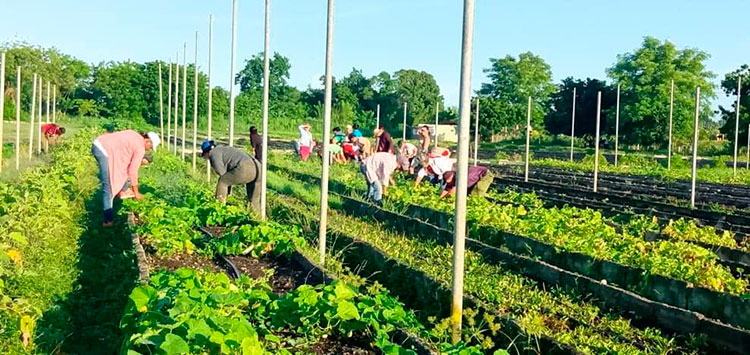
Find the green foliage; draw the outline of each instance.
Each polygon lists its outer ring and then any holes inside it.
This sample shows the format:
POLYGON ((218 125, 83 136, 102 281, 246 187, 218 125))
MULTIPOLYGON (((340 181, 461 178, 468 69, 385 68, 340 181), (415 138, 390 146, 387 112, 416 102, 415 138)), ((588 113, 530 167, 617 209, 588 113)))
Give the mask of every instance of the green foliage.
POLYGON ((711 82, 715 75, 706 69, 705 64, 709 57, 707 53, 691 48, 677 49, 673 43, 656 39, 651 37, 645 37, 641 47, 632 52, 618 56, 617 63, 606 72, 616 82, 621 84, 621 125, 630 129, 621 131, 621 141, 632 144, 663 146, 667 144, 671 80, 675 81, 673 133, 677 140, 691 136, 693 129, 693 119, 695 108, 695 88, 700 86, 702 98, 701 117, 705 122, 712 114, 711 99, 715 98, 714 86, 711 82))
POLYGON ((552 83, 552 74, 550 66, 540 57, 530 52, 520 53, 517 59, 509 55, 501 59, 490 58, 491 67, 484 70, 489 79, 490 83, 483 83, 480 91, 481 99, 480 107, 482 122, 488 132, 499 132, 501 128, 519 125, 525 126, 527 106, 529 96, 533 99, 531 126, 538 130, 542 129, 544 119, 550 107, 550 97, 555 91, 555 87, 552 83))
POLYGON ((746 144, 749 132, 748 128, 750 124, 750 84, 750 66, 744 63, 741 67, 734 71, 726 74, 724 78, 721 82, 721 88, 728 97, 736 98, 732 101, 733 107, 727 107, 719 106, 719 111, 724 123, 720 131, 725 134, 728 142, 734 142, 734 135, 736 124, 737 103, 736 101, 738 85, 738 80, 742 79, 742 85, 740 93, 740 116, 739 125, 738 146, 741 147, 746 144))
POLYGON ((295 246, 305 242, 301 239, 299 230, 297 227, 281 225, 273 222, 264 222, 257 225, 253 225, 247 224, 234 227, 220 238, 210 240, 207 249, 222 255, 249 255, 255 258, 259 258, 267 253, 271 253, 274 255, 289 255, 295 250, 295 246))
POLYGON ((550 103, 551 108, 544 120, 546 130, 552 134, 565 134, 570 137, 571 129, 573 94, 573 90, 576 89, 576 120, 575 135, 579 137, 588 136, 592 137, 596 135, 597 93, 602 92, 601 113, 601 129, 603 134, 608 132, 614 135, 614 115, 609 115, 608 110, 616 105, 616 86, 609 85, 604 81, 593 79, 579 80, 569 77, 562 81, 557 91, 551 96, 550 103))

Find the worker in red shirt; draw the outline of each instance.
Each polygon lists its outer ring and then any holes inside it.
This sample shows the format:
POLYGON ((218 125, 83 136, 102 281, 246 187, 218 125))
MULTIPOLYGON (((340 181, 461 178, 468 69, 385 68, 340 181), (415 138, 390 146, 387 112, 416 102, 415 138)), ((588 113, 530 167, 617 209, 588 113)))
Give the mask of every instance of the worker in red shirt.
POLYGON ((41 131, 43 135, 47 141, 49 145, 55 145, 58 141, 61 135, 65 133, 65 128, 58 125, 54 123, 46 123, 41 126, 41 131))

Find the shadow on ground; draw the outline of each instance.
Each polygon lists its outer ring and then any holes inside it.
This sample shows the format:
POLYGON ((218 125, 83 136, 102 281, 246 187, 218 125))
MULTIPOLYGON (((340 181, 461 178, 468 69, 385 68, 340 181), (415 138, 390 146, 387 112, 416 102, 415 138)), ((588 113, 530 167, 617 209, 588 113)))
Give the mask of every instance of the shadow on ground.
POLYGON ((73 291, 58 301, 56 305, 44 313, 37 326, 36 335, 37 351, 43 353, 88 354, 116 354, 123 340, 119 325, 129 294, 136 284, 138 275, 135 258, 125 216, 117 215, 114 228, 102 228, 102 214, 101 193, 99 192, 86 202, 87 214, 80 223, 85 225, 86 229, 79 239, 79 253, 76 267, 80 273, 73 291))

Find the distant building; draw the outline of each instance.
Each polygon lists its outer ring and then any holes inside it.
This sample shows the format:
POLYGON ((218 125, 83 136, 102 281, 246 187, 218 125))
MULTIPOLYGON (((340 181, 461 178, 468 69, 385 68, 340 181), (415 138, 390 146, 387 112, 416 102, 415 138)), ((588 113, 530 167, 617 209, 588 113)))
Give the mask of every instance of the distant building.
MULTIPOLYGON (((457 125, 456 122, 444 122, 437 125, 438 138, 438 143, 442 142, 457 143, 458 141, 457 125)), ((426 126, 430 129, 430 133, 431 137, 435 137, 435 124, 419 124, 418 126, 412 127, 411 136, 416 138, 418 129, 422 126, 426 126)))

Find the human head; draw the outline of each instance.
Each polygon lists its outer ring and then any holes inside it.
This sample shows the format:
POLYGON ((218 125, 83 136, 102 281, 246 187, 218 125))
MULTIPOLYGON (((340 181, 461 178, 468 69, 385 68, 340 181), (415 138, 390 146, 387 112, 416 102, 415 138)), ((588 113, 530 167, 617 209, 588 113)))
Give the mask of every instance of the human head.
POLYGON ((332 131, 333 131, 334 134, 340 134, 341 132, 341 128, 337 126, 338 127, 334 127, 332 131))
POLYGON ((452 184, 454 180, 455 176, 455 171, 448 171, 443 174, 443 181, 448 185, 452 184))
POLYGON ((347 133, 350 134, 353 132, 353 126, 351 125, 347 125, 346 128, 347 133))
POLYGON ((405 141, 403 140, 399 140, 397 143, 397 144, 399 148, 403 147, 403 146, 405 143, 405 141))
POLYGON ((216 146, 213 140, 206 140, 202 142, 201 146, 202 154, 203 158, 209 159, 208 158, 212 149, 216 146))
POLYGON ((428 126, 426 125, 421 125, 418 131, 419 134, 424 135, 429 135, 429 131, 430 131, 428 126))
POLYGON ((154 132, 149 132, 144 134, 142 133, 141 135, 144 139, 145 150, 153 150, 155 151, 160 143, 160 139, 159 135, 154 132))
POLYGON ((303 127, 306 131, 310 131, 311 127, 309 123, 305 123, 303 126, 303 127))
POLYGON ((251 134, 257 134, 258 132, 256 127, 255 126, 251 126, 249 130, 251 134))
POLYGON ((355 130, 359 130, 360 126, 359 125, 355 123, 355 124, 352 125, 352 128, 355 130))
POLYGON ((66 131, 64 127, 60 127, 59 130, 59 131, 61 135, 65 133, 66 131))
POLYGON ((384 131, 384 130, 383 126, 380 126, 373 131, 373 134, 375 137, 379 137, 384 131))

